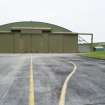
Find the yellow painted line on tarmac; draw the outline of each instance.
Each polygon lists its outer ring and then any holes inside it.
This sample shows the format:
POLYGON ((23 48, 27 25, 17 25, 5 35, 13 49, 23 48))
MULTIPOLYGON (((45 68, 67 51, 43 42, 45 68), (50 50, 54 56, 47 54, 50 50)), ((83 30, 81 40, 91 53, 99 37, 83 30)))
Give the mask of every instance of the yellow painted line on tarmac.
POLYGON ((75 65, 73 62, 68 62, 70 63, 74 66, 73 70, 67 77, 63 85, 61 92, 59 103, 59 105, 65 105, 65 100, 66 94, 68 83, 71 78, 76 71, 77 69, 76 63, 75 65))
POLYGON ((30 71, 29 84, 29 105, 35 105, 35 101, 34 90, 34 83, 33 70, 32 57, 31 55, 30 60, 31 60, 30 63, 30 71))

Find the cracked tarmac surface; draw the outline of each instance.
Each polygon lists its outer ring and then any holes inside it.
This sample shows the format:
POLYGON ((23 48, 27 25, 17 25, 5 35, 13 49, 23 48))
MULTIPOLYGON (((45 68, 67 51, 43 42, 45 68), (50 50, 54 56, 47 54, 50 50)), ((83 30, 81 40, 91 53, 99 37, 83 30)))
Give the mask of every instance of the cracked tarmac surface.
POLYGON ((76 54, 12 54, 0 54, 0 105, 29 105, 28 103, 29 93, 29 73, 30 59, 30 55, 32 55, 34 80, 35 88, 34 86, 35 101, 35 105, 58 105, 61 89, 66 78, 71 71, 72 73, 73 66, 67 62, 71 61, 77 65, 77 70, 69 82, 67 90, 66 98, 66 102, 65 105, 105 105, 105 60, 99 60, 81 57, 76 54))

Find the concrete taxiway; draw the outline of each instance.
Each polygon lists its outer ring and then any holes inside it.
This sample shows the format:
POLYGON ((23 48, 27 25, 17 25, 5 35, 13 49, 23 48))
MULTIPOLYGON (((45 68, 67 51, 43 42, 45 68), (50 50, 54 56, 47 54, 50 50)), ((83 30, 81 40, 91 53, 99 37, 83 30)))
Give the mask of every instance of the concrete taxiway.
POLYGON ((75 72, 68 82, 66 92, 67 92, 65 96, 65 105, 105 105, 105 61, 103 60, 99 60, 81 57, 76 54, 10 54, 0 54, 0 105, 59 105, 59 102, 61 93, 65 80, 69 74, 73 72, 73 65, 68 62, 73 62, 76 66, 77 68, 75 72))

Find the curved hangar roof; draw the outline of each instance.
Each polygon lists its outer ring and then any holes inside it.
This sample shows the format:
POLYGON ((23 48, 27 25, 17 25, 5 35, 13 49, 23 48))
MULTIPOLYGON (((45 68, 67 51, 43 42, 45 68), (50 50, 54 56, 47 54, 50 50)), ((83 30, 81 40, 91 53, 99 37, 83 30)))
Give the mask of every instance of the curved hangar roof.
POLYGON ((10 31, 11 29, 11 28, 15 27, 19 27, 30 28, 28 27, 35 28, 51 28, 53 32, 71 32, 71 31, 65 28, 52 24, 40 22, 34 22, 30 21, 32 22, 28 21, 23 21, 25 22, 19 22, 11 23, 3 25, 0 26, 0 31, 10 31))

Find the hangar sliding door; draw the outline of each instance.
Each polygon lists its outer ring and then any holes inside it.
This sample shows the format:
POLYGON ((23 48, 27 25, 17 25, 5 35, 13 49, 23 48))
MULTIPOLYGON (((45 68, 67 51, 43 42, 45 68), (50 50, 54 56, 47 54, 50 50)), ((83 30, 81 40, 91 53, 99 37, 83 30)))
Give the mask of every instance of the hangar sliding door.
POLYGON ((14 33, 13 38, 14 36, 14 40, 13 43, 14 41, 13 47, 14 45, 14 52, 16 53, 20 53, 24 52, 23 49, 23 41, 20 33, 14 33))
POLYGON ((42 42, 43 40, 41 35, 32 35, 32 43, 31 41, 32 45, 32 52, 36 52, 37 53, 42 51, 43 43, 42 42))
POLYGON ((77 43, 78 39, 79 38, 75 35, 76 36, 68 34, 63 35, 57 34, 50 34, 48 35, 47 33, 39 34, 34 33, 36 34, 28 33, 30 34, 25 34, 21 33, 23 34, 15 34, 14 37, 12 35, 6 35, 8 36, 1 35, 0 38, 0 44, 1 42, 0 47, 1 45, 0 50, 5 52, 7 51, 8 53, 8 51, 12 52, 13 51, 17 53, 49 53, 47 52, 52 53, 61 53, 65 52, 63 53, 77 52, 78 47, 77 43), (12 36, 14 39, 12 42, 12 36), (4 47, 1 46, 3 45, 4 47), (6 42, 8 43, 5 43, 6 42))
POLYGON ((13 43, 14 47, 14 52, 17 53, 30 53, 31 51, 31 35, 27 34, 19 34, 21 33, 17 34, 18 33, 14 34, 14 45, 13 43))
POLYGON ((48 35, 46 34, 47 35, 41 34, 33 34, 32 37, 32 52, 39 53, 43 53, 48 52, 48 35))
POLYGON ((12 54, 13 50, 13 35, 9 34, 0 34, 0 52, 3 53, 10 53, 11 52, 12 54))
POLYGON ((58 53, 63 52, 63 35, 49 35, 49 52, 54 53, 58 53))
POLYGON ((77 35, 73 36, 75 35, 71 35, 67 34, 69 35, 64 35, 64 40, 63 45, 64 43, 63 47, 64 45, 64 52, 66 53, 75 52, 76 48, 75 44, 77 43, 75 38, 77 38, 75 36, 77 35))
POLYGON ((21 34, 20 43, 20 48, 21 52, 27 53, 31 53, 32 52, 31 39, 32 41, 31 36, 32 35, 26 34, 21 34))
POLYGON ((16 53, 43 53, 48 52, 48 34, 43 35, 45 34, 15 34, 14 37, 14 48, 16 53))

